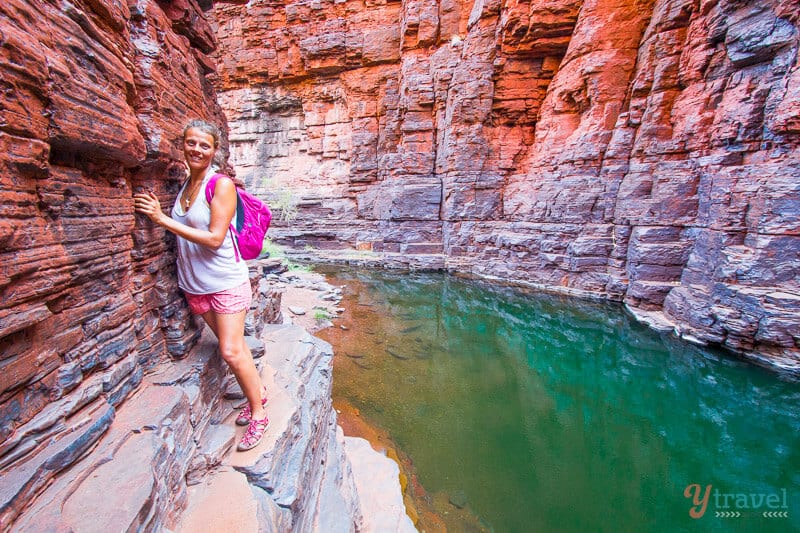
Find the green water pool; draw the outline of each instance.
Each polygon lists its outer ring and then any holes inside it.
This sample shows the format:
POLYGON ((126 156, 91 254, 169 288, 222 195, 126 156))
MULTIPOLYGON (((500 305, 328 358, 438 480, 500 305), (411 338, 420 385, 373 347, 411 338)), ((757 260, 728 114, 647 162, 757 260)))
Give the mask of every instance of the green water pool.
POLYGON ((637 325, 619 305, 544 295, 436 274, 402 274, 339 270, 326 272, 330 283, 345 285, 344 317, 322 337, 332 342, 338 363, 334 375, 334 394, 350 400, 368 420, 384 429, 412 461, 418 480, 429 494, 449 494, 448 501, 465 507, 478 518, 481 529, 499 532, 674 531, 800 531, 800 384, 718 352, 693 346, 637 325))

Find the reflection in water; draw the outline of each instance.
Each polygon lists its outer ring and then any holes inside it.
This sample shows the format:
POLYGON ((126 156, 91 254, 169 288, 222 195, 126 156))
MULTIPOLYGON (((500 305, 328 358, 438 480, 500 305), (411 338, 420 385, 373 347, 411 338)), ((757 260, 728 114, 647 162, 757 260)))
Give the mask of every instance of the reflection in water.
POLYGON ((745 363, 656 334, 628 319, 619 306, 524 292, 438 275, 392 275, 357 272, 329 273, 331 283, 347 284, 344 321, 349 330, 334 328, 323 333, 336 352, 334 394, 348 399, 369 419, 386 429, 401 449, 411 458, 420 481, 430 494, 450 494, 450 500, 466 505, 494 531, 700 531, 721 528, 732 531, 784 531, 800 527, 800 386, 745 363), (711 496, 706 514, 700 519, 689 518, 690 501, 682 493, 691 484, 711 485, 720 493, 779 493, 786 488, 789 518, 765 518, 758 509, 740 509, 746 515, 735 520, 714 515, 725 508, 711 496))

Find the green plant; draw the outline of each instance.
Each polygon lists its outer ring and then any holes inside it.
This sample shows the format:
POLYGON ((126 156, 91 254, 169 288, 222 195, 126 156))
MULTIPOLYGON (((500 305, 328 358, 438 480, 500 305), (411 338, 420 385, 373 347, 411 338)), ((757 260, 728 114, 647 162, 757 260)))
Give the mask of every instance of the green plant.
POLYGON ((289 271, 293 271, 310 272, 313 268, 309 265, 299 264, 292 261, 287 255, 284 247, 268 239, 267 239, 264 248, 269 254, 270 257, 280 259, 286 266, 289 271))
POLYGON ((280 221, 286 223, 293 221, 298 216, 298 206, 299 200, 292 189, 275 185, 275 183, 271 178, 264 180, 264 186, 268 191, 267 195, 267 200, 275 218, 280 221))
POLYGON ((268 252, 269 256, 283 259, 287 258, 283 247, 275 243, 268 238, 265 240, 264 251, 268 252))
POLYGON ((290 271, 297 272, 311 272, 313 269, 311 265, 295 263, 288 259, 286 259, 287 266, 290 271))
POLYGON ((326 310, 322 309, 316 309, 314 315, 314 319, 318 321, 321 321, 328 320, 332 317, 330 315, 326 310))

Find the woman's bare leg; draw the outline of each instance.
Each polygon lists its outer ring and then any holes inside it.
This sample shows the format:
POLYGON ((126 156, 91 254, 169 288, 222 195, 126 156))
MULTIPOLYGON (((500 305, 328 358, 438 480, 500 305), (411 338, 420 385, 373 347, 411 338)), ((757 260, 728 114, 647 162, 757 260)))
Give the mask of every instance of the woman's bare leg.
POLYGON ((233 314, 220 313, 211 310, 201 315, 218 338, 220 354, 231 369, 249 403, 252 419, 261 420, 266 417, 266 412, 262 404, 262 395, 263 387, 260 376, 254 362, 251 352, 244 339, 244 326, 246 311, 233 314))

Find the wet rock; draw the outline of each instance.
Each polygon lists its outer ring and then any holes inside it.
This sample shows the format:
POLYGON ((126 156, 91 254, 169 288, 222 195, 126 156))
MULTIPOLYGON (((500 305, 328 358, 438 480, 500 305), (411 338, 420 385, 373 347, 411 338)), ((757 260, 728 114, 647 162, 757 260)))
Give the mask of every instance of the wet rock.
POLYGON ((387 347, 386 352, 387 353, 394 358, 401 360, 407 360, 411 358, 407 356, 400 352, 400 350, 396 349, 388 349, 387 347))
POLYGON ((456 490, 448 494, 448 499, 449 503, 460 509, 466 508, 468 501, 466 494, 463 490, 456 490))

